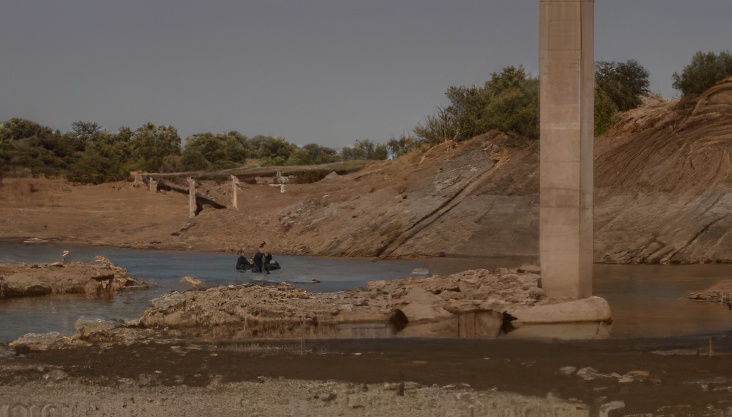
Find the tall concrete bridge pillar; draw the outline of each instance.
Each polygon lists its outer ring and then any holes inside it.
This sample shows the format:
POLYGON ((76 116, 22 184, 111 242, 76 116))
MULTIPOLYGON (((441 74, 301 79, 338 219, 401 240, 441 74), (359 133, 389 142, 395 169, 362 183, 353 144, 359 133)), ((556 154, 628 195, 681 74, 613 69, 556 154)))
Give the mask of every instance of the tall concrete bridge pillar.
POLYGON ((539 0, 540 11, 539 36, 540 119, 540 258, 543 289, 551 296, 581 298, 592 296, 593 234, 593 159, 594 55, 593 48, 594 26, 594 0, 539 0))

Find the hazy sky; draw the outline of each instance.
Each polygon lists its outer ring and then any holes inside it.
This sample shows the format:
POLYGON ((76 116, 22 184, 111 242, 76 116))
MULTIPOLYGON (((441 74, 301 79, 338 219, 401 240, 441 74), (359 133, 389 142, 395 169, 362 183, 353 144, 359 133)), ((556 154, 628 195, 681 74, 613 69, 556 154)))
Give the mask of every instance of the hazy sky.
MULTIPOLYGON (((75 120, 96 122, 112 132, 125 125, 134 129, 148 122, 176 127, 182 139, 194 133, 238 131, 250 137, 259 134, 282 137, 299 145, 315 143, 339 149, 365 137, 381 143, 410 131, 445 102, 444 91, 451 85, 481 85, 506 65, 522 65, 534 75, 538 73, 538 0, 206 0, 2 0, 0 11, 0 121, 19 116, 67 132, 75 120)), ((651 90, 670 98, 678 93, 671 88, 673 72, 680 72, 697 50, 718 52, 732 49, 732 0, 595 0, 595 60, 622 61, 634 58, 650 72, 651 90)))

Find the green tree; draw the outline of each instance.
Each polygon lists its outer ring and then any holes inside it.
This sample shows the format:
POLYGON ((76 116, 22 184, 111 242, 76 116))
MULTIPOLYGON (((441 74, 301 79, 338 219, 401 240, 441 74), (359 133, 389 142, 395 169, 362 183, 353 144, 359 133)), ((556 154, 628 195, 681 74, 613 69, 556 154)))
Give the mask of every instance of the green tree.
POLYGON ((235 131, 229 131, 224 138, 224 143, 226 158, 231 166, 237 166, 245 164, 247 156, 247 151, 245 145, 246 136, 243 135, 235 131))
POLYGON ((182 168, 188 170, 215 169, 224 169, 239 166, 244 164, 246 160, 246 150, 244 144, 245 137, 236 132, 230 132, 226 134, 201 133, 193 135, 187 139, 181 160, 182 168))
POLYGON ((12 118, 3 124, 5 129, 9 130, 9 138, 13 140, 19 140, 34 137, 43 137, 53 134, 50 128, 43 126, 35 122, 19 118, 12 118))
POLYGON ((709 52, 705 53, 700 51, 696 52, 692 58, 691 63, 685 66, 681 74, 673 73, 673 88, 680 90, 683 96, 702 93, 713 85, 727 77, 732 76, 732 53, 728 50, 719 53, 709 52))
POLYGON ((452 104, 445 109, 448 114, 448 119, 453 125, 451 132, 454 133, 453 138, 458 140, 462 140, 470 138, 485 132, 488 128, 484 118, 485 114, 485 109, 490 101, 490 93, 487 89, 474 86, 468 87, 457 87, 451 86, 445 94, 452 104))
POLYGON ((130 141, 132 162, 135 168, 145 171, 152 172, 158 172, 164 169, 164 160, 167 155, 180 155, 181 151, 180 147, 181 141, 176 129, 171 126, 157 126, 151 123, 147 123, 135 131, 130 141))
MULTIPOLYGON (((182 153, 184 161, 195 161, 199 158, 193 158, 187 155, 193 154, 202 156, 207 163, 206 166, 214 167, 218 163, 225 163, 226 157, 224 147, 224 142, 220 135, 209 133, 199 133, 187 138, 185 146, 182 153)), ((184 162, 184 169, 190 168, 184 162)), ((198 168, 200 170, 200 162, 197 162, 198 168)))
POLYGON ((403 134, 398 138, 391 138, 387 143, 387 147, 389 151, 389 155, 392 157, 399 157, 405 155, 414 150, 418 148, 421 142, 420 140, 412 136, 407 134, 403 134))
POLYGON ((7 143, 13 140, 12 135, 12 131, 7 125, 6 127, 6 122, 2 122, 4 123, 0 123, 0 144, 5 143, 7 143))
POLYGON ((124 180, 129 175, 129 171, 136 167, 133 160, 132 139, 133 134, 128 128, 122 127, 118 133, 111 133, 95 123, 83 125, 76 122, 69 136, 73 136, 75 140, 83 144, 83 151, 77 153, 76 159, 68 169, 67 178, 72 181, 80 183, 98 183, 124 180))
POLYGON ((245 146, 247 151, 247 155, 252 158, 261 159, 264 165, 283 165, 290 157, 292 153, 296 150, 297 146, 288 142, 283 138, 258 135, 246 141, 245 146))
POLYGON ((101 126, 95 122, 89 122, 77 121, 72 123, 72 131, 75 136, 79 139, 86 139, 92 137, 98 133, 102 130, 101 126))
POLYGON ((435 144, 446 141, 460 138, 460 131, 453 110, 449 107, 438 107, 437 114, 426 116, 424 124, 420 124, 413 129, 413 133, 429 144, 435 144))
POLYGON ((491 73, 491 79, 482 87, 459 87, 451 86, 446 93, 450 106, 438 108, 438 113, 427 117, 425 123, 417 126, 413 131, 417 136, 432 144, 447 140, 466 140, 493 129, 515 133, 532 138, 538 138, 538 117, 539 91, 538 80, 526 72, 523 66, 507 66, 499 73, 491 73))
POLYGON ((160 171, 165 172, 176 172, 181 170, 181 160, 182 158, 180 153, 175 154, 169 154, 164 156, 162 160, 161 165, 160 171))
POLYGON ((291 154, 287 162, 288 165, 305 165, 324 164, 338 161, 340 159, 337 152, 333 149, 316 144, 309 144, 296 148, 291 154))
POLYGON ((100 155, 96 150, 89 148, 80 154, 79 157, 69 168, 67 175, 67 179, 72 182, 97 184, 120 179, 116 171, 113 167, 118 162, 100 155))
POLYGON ((186 147, 186 148, 182 155, 181 164, 181 169, 188 171, 200 171, 207 170, 211 169, 211 164, 200 151, 186 147))
POLYGON ((601 90, 601 99, 607 98, 614 104, 618 111, 626 111, 637 107, 642 104, 643 97, 649 93, 649 72, 641 65, 636 61, 631 59, 625 62, 601 61, 596 62, 595 67, 595 88, 601 90))
POLYGON ((614 102, 608 97, 602 89, 596 87, 594 93, 594 132, 595 136, 599 136, 606 132, 615 122, 615 117, 618 111, 618 109, 614 102))
POLYGON ((352 148, 350 147, 344 147, 341 151, 342 160, 383 160, 387 159, 388 153, 386 144, 377 144, 368 139, 364 139, 362 140, 357 140, 352 148))
POLYGON ((5 173, 23 172, 29 172, 33 175, 40 175, 55 176, 60 175, 73 159, 75 153, 83 147, 71 138, 49 128, 32 121, 18 118, 13 118, 1 124, 0 133, 0 159, 2 163, 0 170, 5 173))
POLYGON ((511 132, 529 138, 535 139, 539 138, 539 79, 529 77, 521 67, 519 72, 515 74, 510 74, 510 79, 497 79, 490 81, 488 87, 492 93, 492 97, 485 109, 485 121, 487 127, 505 132, 511 132))

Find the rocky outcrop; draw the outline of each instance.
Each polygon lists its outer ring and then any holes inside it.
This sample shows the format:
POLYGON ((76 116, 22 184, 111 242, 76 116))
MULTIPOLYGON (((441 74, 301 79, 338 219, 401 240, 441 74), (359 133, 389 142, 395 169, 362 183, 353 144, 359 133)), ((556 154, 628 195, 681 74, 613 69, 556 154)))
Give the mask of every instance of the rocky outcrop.
MULTIPOLYGON (((586 325, 580 332, 572 331, 571 338, 604 337, 592 327, 611 323, 610 311, 606 301, 596 297, 580 300, 554 299, 547 297, 541 288, 539 273, 520 269, 499 268, 495 270, 472 270, 446 276, 413 277, 401 280, 374 281, 361 288, 333 293, 313 293, 286 283, 276 285, 256 284, 229 285, 206 289, 194 289, 183 292, 174 291, 155 299, 140 319, 121 322, 80 319, 76 324, 75 342, 109 345, 194 338, 222 341, 234 341, 255 338, 304 338, 415 337, 494 338, 515 331, 530 335, 536 332, 535 324, 541 325, 540 332, 555 337, 566 337, 556 333, 556 327, 543 326, 569 323, 586 325)), ((16 341, 14 346, 26 349, 39 346, 45 349, 58 347, 59 337, 38 341, 37 335, 29 339, 16 341)))
POLYGON ((116 291, 127 288, 146 288, 146 284, 139 284, 134 278, 129 276, 125 268, 114 265, 106 258, 98 257, 97 261, 90 263, 75 262, 65 263, 60 262, 41 264, 0 264, 0 299, 6 298, 39 296, 55 294, 83 294, 93 296, 101 296, 110 295, 116 291))
POLYGON ((140 321, 140 327, 147 328, 164 329, 178 336, 212 337, 226 339, 242 339, 254 337, 369 337, 395 336, 495 337, 506 331, 514 314, 524 309, 557 301, 548 299, 539 285, 539 275, 532 272, 507 269, 492 270, 471 270, 448 276, 415 277, 402 280, 370 282, 363 288, 333 293, 312 293, 289 284, 271 285, 230 285, 199 291, 173 292, 154 300, 140 321))
POLYGON ((732 279, 727 279, 721 281, 708 289, 701 292, 694 292, 687 295, 688 298, 697 301, 717 303, 722 304, 732 311, 732 279))

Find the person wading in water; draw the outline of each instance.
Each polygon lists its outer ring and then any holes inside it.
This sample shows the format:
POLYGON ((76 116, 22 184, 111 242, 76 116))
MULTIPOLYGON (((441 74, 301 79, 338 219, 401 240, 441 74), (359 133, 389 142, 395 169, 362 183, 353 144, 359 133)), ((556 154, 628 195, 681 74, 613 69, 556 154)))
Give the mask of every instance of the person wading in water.
MULTIPOLYGON (((253 260, 253 265, 252 272, 261 272, 265 269, 264 266, 264 254, 261 249, 267 244, 264 240, 260 245, 258 250, 256 254, 254 255, 253 260)), ((265 273, 269 273, 268 267, 265 273)))

